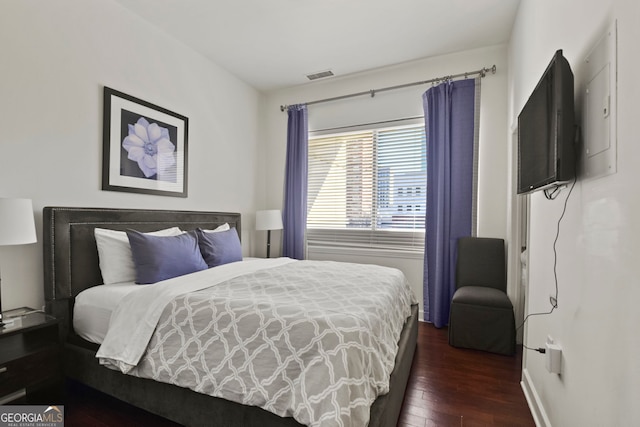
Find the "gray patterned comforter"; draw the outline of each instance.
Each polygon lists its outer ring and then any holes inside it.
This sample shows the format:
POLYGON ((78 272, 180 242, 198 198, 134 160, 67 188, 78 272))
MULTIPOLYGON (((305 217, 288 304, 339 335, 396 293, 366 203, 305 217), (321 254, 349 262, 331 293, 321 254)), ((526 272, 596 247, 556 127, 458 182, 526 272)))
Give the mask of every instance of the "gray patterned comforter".
POLYGON ((399 270, 378 266, 319 261, 297 261, 242 274, 209 287, 175 297, 162 311, 144 352, 137 363, 123 369, 122 363, 111 363, 107 356, 100 363, 119 367, 130 374, 190 388, 198 392, 260 407, 283 417, 290 416, 303 424, 313 426, 367 426, 370 406, 377 396, 388 392, 390 374, 393 369, 399 336, 414 299, 405 277, 399 270))

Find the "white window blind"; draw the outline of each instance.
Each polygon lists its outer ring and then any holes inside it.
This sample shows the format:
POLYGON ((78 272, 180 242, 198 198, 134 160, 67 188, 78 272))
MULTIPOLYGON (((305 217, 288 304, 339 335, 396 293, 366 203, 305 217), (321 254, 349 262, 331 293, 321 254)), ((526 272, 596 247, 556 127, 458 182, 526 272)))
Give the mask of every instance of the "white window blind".
POLYGON ((352 247, 422 252, 424 247, 425 214, 426 208, 426 142, 424 124, 390 127, 336 134, 309 138, 307 241, 310 248, 317 247, 352 247))

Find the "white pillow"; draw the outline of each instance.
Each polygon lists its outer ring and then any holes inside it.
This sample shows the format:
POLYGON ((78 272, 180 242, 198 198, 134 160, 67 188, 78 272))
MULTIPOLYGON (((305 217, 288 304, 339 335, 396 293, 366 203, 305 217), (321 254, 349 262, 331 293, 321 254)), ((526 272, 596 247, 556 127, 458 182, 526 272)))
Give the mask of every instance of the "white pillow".
MULTIPOLYGON (((130 245, 126 232, 107 229, 95 228, 94 233, 96 241, 99 258, 99 262, 104 284, 110 284, 124 282, 133 282, 136 278, 136 272, 130 245)), ((167 229, 146 233, 147 234, 159 236, 174 236, 184 233, 177 227, 172 227, 167 229)))
POLYGON ((202 231, 204 232, 211 233, 226 231, 228 231, 230 228, 228 222, 217 227, 216 229, 212 230, 203 229, 202 231))

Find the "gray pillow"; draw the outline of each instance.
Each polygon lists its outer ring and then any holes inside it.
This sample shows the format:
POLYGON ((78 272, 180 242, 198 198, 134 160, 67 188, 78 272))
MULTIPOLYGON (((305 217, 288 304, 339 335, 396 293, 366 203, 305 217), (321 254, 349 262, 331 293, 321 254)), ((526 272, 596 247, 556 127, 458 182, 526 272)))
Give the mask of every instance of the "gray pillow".
POLYGON ((128 229, 127 234, 130 244, 136 272, 136 284, 150 284, 202 270, 208 269, 199 249, 197 233, 192 231, 175 236, 155 236, 134 231, 128 229))
POLYGON ((202 255, 209 268, 237 261, 242 261, 242 249, 238 234, 235 228, 228 229, 230 230, 211 233, 201 229, 197 229, 199 247, 202 255))

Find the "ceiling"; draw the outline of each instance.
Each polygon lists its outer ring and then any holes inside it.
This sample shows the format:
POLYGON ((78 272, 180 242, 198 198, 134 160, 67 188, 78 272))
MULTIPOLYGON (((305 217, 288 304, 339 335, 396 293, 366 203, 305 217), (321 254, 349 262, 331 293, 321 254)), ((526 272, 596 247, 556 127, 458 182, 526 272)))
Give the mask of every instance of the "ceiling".
POLYGON ((349 74, 428 57, 504 43, 508 41, 520 0, 249 0, 115 0, 120 4, 194 49, 257 89, 265 91, 307 83, 306 75, 330 69, 337 76, 349 74))

